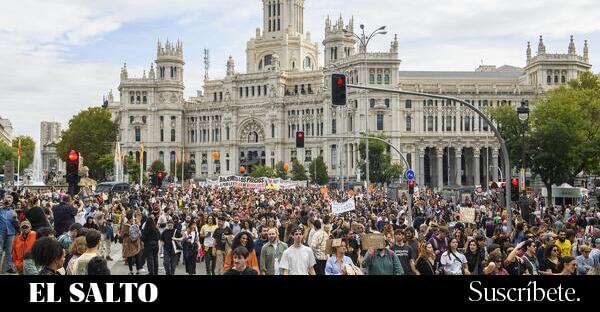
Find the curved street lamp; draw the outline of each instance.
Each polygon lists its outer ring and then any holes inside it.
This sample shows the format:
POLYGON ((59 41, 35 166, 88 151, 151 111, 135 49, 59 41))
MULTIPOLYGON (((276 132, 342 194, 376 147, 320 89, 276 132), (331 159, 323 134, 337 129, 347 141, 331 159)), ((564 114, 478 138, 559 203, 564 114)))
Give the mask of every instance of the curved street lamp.
MULTIPOLYGON (((377 35, 384 35, 388 33, 385 30, 386 26, 382 26, 372 32, 369 36, 365 36, 365 28, 364 24, 361 24, 360 27, 362 31, 361 37, 357 34, 346 29, 342 29, 345 34, 352 34, 359 41, 363 55, 364 69, 364 85, 367 86, 368 77, 367 58, 367 47, 371 39, 377 35)), ((370 180, 369 176, 370 172, 369 167, 369 141, 367 137, 366 141, 365 152, 366 152, 365 163, 366 167, 365 169, 367 186, 370 184, 370 180)), ((365 117, 366 133, 368 137, 369 131, 369 104, 370 103, 365 103, 365 117)), ((367 187, 367 197, 369 197, 369 192, 367 187)), ((366 96, 364 101, 366 102, 366 96)))
POLYGON ((523 191, 522 196, 522 200, 521 202, 525 200, 526 196, 526 164, 525 141, 525 134, 530 112, 529 105, 527 100, 523 100, 517 110, 518 117, 522 124, 522 159, 521 159, 523 191))

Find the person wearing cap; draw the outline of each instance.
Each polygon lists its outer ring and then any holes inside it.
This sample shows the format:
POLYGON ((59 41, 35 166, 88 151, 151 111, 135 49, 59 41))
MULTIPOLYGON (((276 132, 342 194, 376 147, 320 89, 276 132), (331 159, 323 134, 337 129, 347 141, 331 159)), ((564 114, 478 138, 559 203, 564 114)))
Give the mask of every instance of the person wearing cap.
POLYGON ((15 239, 13 243, 12 250, 12 259, 15 266, 19 274, 22 275, 24 268, 23 263, 25 258, 25 254, 29 252, 34 243, 36 239, 36 233, 31 230, 31 225, 29 221, 22 221, 20 228, 20 234, 15 239))
POLYGON ((577 265, 577 274, 580 275, 585 275, 592 269, 593 265, 593 260, 590 256, 591 249, 589 246, 585 245, 581 245, 579 248, 580 255, 576 257, 577 265))

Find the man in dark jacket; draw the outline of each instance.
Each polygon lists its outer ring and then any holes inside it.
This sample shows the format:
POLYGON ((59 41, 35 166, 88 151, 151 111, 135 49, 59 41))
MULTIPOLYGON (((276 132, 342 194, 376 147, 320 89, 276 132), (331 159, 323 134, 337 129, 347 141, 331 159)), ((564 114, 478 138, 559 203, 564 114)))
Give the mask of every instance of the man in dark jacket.
POLYGON ((62 197, 62 202, 52 208, 54 219, 54 227, 57 237, 58 237, 67 231, 72 224, 75 223, 75 217, 79 211, 72 206, 72 199, 70 195, 66 195, 62 197))

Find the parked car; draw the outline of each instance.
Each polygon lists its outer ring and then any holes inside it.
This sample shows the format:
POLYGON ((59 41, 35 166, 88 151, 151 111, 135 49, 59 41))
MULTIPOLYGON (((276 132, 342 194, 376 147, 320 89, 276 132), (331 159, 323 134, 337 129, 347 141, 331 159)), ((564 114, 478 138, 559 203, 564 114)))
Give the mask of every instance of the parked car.
POLYGON ((94 194, 97 195, 101 193, 124 193, 129 192, 131 188, 129 184, 125 182, 102 182, 97 185, 94 194))

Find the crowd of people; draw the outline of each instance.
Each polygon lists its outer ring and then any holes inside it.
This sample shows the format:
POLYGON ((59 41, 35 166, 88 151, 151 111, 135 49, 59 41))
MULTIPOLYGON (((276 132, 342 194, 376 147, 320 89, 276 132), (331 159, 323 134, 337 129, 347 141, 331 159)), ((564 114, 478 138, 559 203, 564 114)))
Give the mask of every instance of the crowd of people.
POLYGON ((409 214, 406 193, 393 200, 384 189, 340 191, 319 187, 296 188, 291 190, 264 190, 200 186, 191 184, 154 189, 133 186, 130 193, 112 194, 81 193, 72 197, 57 189, 35 192, 26 189, 10 190, 0 187, 0 250, 3 261, 1 272, 28 275, 110 275, 109 263, 122 261, 131 274, 158 275, 163 269, 166 276, 175 274, 181 262, 187 275, 197 274, 197 263, 204 262, 206 275, 594 275, 600 274, 600 210, 586 201, 576 205, 548 207, 532 211, 532 216, 524 220, 515 206, 512 211, 514 216, 509 233, 507 213, 500 201, 501 194, 494 191, 473 195, 459 202, 427 189, 412 195, 413 208, 409 214), (352 196, 356 203, 355 209, 337 215, 332 213, 331 201, 343 202, 352 196), (365 242, 366 234, 378 234, 385 238, 385 246, 372 247, 365 242), (459 207, 475 208, 475 219, 468 222, 460 219, 459 207), (111 252, 117 243, 121 245, 121 259, 111 259, 111 252))

